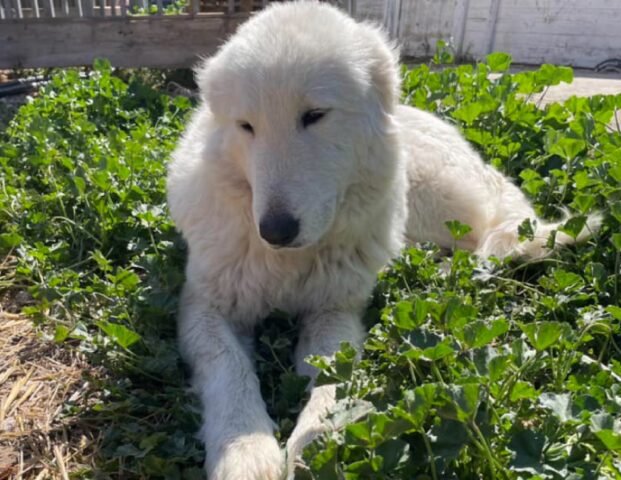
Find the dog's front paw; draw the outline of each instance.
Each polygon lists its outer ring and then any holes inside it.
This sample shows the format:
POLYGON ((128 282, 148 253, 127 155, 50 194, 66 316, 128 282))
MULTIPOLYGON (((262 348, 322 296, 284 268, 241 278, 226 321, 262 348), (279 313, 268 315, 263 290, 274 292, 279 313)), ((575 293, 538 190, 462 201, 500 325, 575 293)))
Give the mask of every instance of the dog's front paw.
POLYGON ((302 430, 298 428, 294 429, 294 430, 286 445, 286 456, 287 460, 286 465, 287 469, 286 476, 286 480, 293 480, 295 477, 295 473, 296 465, 303 465, 301 458, 304 448, 316 438, 316 437, 325 432, 326 428, 320 424, 311 428, 307 428, 302 430))
POLYGON ((280 480, 283 474, 284 466, 284 460, 283 455, 275 438, 270 435, 256 433, 239 437, 215 449, 208 449, 206 467, 208 480, 280 480))

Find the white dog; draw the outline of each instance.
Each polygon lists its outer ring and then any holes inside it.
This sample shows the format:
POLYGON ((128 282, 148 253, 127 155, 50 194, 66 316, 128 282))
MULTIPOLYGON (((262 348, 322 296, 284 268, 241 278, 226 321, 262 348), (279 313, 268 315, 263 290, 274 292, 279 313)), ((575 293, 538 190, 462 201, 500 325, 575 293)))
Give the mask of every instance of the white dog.
MULTIPOLYGON (((309 355, 332 355, 343 340, 359 346, 364 334, 360 320, 378 272, 408 241, 433 241, 448 248, 455 244, 444 221, 456 219, 474 228, 458 245, 486 256, 515 254, 541 257, 548 234, 558 226, 539 221, 535 241, 519 243, 517 225, 536 215, 521 191, 494 169, 484 164, 455 128, 422 111, 398 105, 400 84, 397 54, 379 29, 356 22, 333 7, 311 1, 276 4, 249 20, 197 73, 202 100, 174 155, 168 175, 169 207, 190 248, 179 320, 179 338, 183 355, 193 369, 193 383, 203 403, 205 425, 202 431, 207 453, 206 467, 210 480, 269 480, 292 474, 294 459, 309 440, 323 429, 322 419, 334 401, 333 387, 315 387, 286 446, 286 459, 273 435, 273 422, 266 413, 249 347, 254 325, 276 308, 298 316, 302 328, 295 355, 298 373, 313 377, 316 373, 304 360, 309 355)), ((558 234, 556 243, 568 243, 572 239, 558 234)), ((592 218, 588 228, 597 228, 597 218, 592 218)))

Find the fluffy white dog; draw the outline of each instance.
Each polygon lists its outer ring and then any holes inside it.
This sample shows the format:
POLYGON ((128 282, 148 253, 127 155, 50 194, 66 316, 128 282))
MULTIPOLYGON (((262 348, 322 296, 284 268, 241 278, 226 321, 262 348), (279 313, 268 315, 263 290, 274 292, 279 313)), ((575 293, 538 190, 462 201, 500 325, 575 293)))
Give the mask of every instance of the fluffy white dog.
MULTIPOLYGON (((432 241, 449 248, 455 243, 443 222, 456 219, 474 228, 458 245, 486 256, 515 254, 541 257, 548 234, 558 226, 539 221, 536 240, 520 244, 516 229, 524 219, 537 217, 521 191, 492 167, 485 165, 456 129, 427 113, 399 104, 398 55, 378 28, 356 22, 333 7, 311 1, 277 4, 252 18, 211 58, 200 67, 197 78, 203 98, 170 164, 168 180, 169 207, 190 248, 179 320, 179 338, 183 355, 193 370, 193 383, 203 403, 205 425, 202 431, 207 453, 206 467, 210 480, 269 480, 292 474, 294 459, 309 440, 324 428, 321 420, 334 401, 333 387, 315 387, 283 454, 273 434, 273 422, 267 414, 250 352, 253 327, 275 308, 299 317, 302 332, 295 353, 297 372, 313 377, 316 373, 304 360, 309 355, 332 355, 343 340, 359 346, 364 334, 360 320, 378 273, 407 241, 432 241)), ((557 244, 570 242, 569 236, 557 235, 557 244)), ((596 228, 597 219, 590 219, 589 228, 596 228)))

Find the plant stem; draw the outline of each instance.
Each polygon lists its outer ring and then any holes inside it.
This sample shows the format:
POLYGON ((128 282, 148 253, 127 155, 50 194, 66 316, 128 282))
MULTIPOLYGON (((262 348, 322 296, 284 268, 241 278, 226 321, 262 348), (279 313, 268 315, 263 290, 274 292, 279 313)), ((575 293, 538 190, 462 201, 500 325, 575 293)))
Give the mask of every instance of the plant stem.
POLYGON ((425 431, 421 429, 421 432, 425 446, 429 459, 431 471, 432 479, 434 480, 438 480, 437 472, 435 465, 435 460, 429 439, 425 431))

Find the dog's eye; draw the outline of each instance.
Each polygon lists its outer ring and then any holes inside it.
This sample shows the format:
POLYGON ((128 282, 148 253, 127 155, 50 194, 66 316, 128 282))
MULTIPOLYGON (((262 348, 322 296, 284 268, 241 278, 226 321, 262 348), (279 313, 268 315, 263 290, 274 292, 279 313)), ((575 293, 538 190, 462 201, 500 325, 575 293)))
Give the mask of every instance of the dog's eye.
POLYGON ((320 121, 328 112, 328 110, 318 109, 312 109, 303 113, 301 120, 302 126, 305 128, 320 121))
POLYGON ((254 134, 254 129, 252 125, 248 122, 244 121, 239 121, 238 124, 242 129, 251 134, 254 134))

